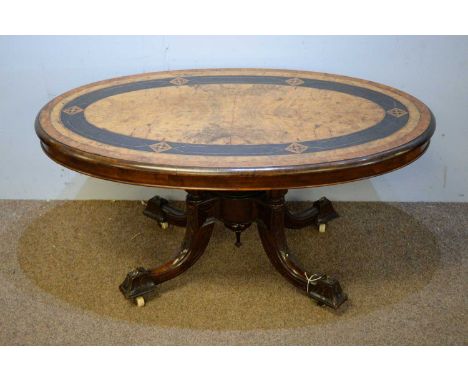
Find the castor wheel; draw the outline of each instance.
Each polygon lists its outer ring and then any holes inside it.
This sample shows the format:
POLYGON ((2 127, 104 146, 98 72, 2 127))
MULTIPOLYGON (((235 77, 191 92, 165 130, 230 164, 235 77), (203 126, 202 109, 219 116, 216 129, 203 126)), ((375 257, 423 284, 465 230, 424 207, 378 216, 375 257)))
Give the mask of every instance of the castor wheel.
POLYGON ((168 222, 159 222, 159 224, 160 228, 164 230, 168 229, 169 225, 168 222))
POLYGON ((319 223, 319 232, 321 233, 325 233, 326 229, 326 225, 325 223, 321 223, 320 225, 319 223))
POLYGON ((138 308, 139 307, 143 307, 145 304, 145 300, 143 296, 139 296, 137 297, 136 297, 134 301, 138 308))

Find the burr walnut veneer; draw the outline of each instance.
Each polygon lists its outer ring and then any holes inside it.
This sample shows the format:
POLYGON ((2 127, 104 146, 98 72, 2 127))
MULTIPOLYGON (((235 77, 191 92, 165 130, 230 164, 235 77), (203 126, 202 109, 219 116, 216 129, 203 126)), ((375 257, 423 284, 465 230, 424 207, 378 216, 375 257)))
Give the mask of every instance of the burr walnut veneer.
POLYGON ((240 234, 253 223, 257 224, 263 246, 276 270, 320 304, 336 308, 347 299, 338 281, 330 276, 305 270, 289 249, 286 242, 285 229, 317 225, 323 231, 326 223, 337 216, 330 202, 324 197, 303 212, 293 213, 285 206, 284 196, 288 189, 340 183, 378 175, 404 166, 418 158, 427 148, 435 127, 434 117, 426 106, 412 96, 386 86, 363 80, 328 74, 298 71, 251 69, 218 69, 150 73, 112 79, 74 89, 52 100, 37 115, 36 128, 43 150, 55 161, 71 169, 99 178, 147 186, 187 189, 186 212, 170 206, 166 200, 156 197, 148 202, 145 214, 157 220, 164 229, 168 223, 186 227, 185 238, 173 261, 153 270, 138 268, 128 274, 120 289, 127 298, 135 300, 141 305, 158 284, 177 276, 195 263, 208 244, 215 219, 236 233, 236 245, 240 246, 240 234))

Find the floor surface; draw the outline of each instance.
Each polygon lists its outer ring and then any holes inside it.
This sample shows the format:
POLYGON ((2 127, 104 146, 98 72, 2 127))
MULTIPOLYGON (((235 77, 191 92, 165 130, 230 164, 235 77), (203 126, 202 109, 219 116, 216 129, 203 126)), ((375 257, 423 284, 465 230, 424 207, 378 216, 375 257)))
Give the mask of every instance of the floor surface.
POLYGON ((144 207, 140 202, 122 201, 0 201, 0 345, 41 345, 64 344, 85 345, 179 344, 364 345, 466 345, 468 337, 467 306, 468 204, 432 203, 334 203, 340 218, 330 222, 326 233, 320 235, 314 227, 287 231, 290 246, 312 272, 320 271, 338 278, 350 299, 338 312, 318 306, 288 283, 274 270, 263 251, 255 225, 243 234, 241 248, 234 247, 234 234, 218 223, 205 254, 195 266, 183 275, 160 286, 157 295, 141 309, 122 298, 118 286, 128 271, 137 266, 152 267, 170 258, 183 236, 183 228, 172 227, 164 231, 142 213, 144 207))

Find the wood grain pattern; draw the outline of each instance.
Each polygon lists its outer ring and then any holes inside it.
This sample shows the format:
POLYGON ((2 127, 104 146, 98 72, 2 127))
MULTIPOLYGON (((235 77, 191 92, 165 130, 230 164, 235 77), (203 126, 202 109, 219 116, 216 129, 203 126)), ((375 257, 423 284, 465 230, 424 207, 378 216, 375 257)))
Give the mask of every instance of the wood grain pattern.
POLYGON ((125 93, 105 98, 90 105, 85 111, 85 118, 95 126, 122 134, 155 140, 197 144, 253 144, 286 143, 323 139, 348 134, 374 125, 384 118, 385 111, 377 105, 368 100, 341 93, 317 89, 273 85, 229 84, 214 84, 194 87, 187 86, 150 89, 125 93))
POLYGON ((434 118, 428 108, 414 97, 392 88, 362 80, 320 73, 278 70, 246 69, 223 69, 151 73, 108 80, 78 88, 54 99, 41 110, 36 121, 36 129, 46 153, 61 164, 97 177, 125 182, 166 187, 225 189, 233 189, 260 189, 272 187, 272 179, 279 177, 287 182, 272 188, 303 187, 351 180, 388 171, 406 164, 420 155, 426 148, 435 126, 434 118), (342 173, 361 166, 355 175, 342 173))

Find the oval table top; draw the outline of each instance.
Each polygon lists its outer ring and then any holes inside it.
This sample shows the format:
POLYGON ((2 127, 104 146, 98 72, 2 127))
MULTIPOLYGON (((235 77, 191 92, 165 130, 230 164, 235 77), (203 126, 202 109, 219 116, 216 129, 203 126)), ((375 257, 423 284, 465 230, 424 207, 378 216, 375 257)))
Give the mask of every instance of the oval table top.
POLYGON ((399 168, 415 160, 426 150, 435 127, 434 116, 423 103, 411 96, 393 88, 364 80, 335 75, 302 71, 251 69, 216 69, 149 73, 106 80, 72 90, 50 101, 40 112, 36 120, 36 130, 44 150, 52 159, 69 168, 98 178, 143 185, 189 189, 232 190, 284 189, 338 183, 373 176, 399 168))

